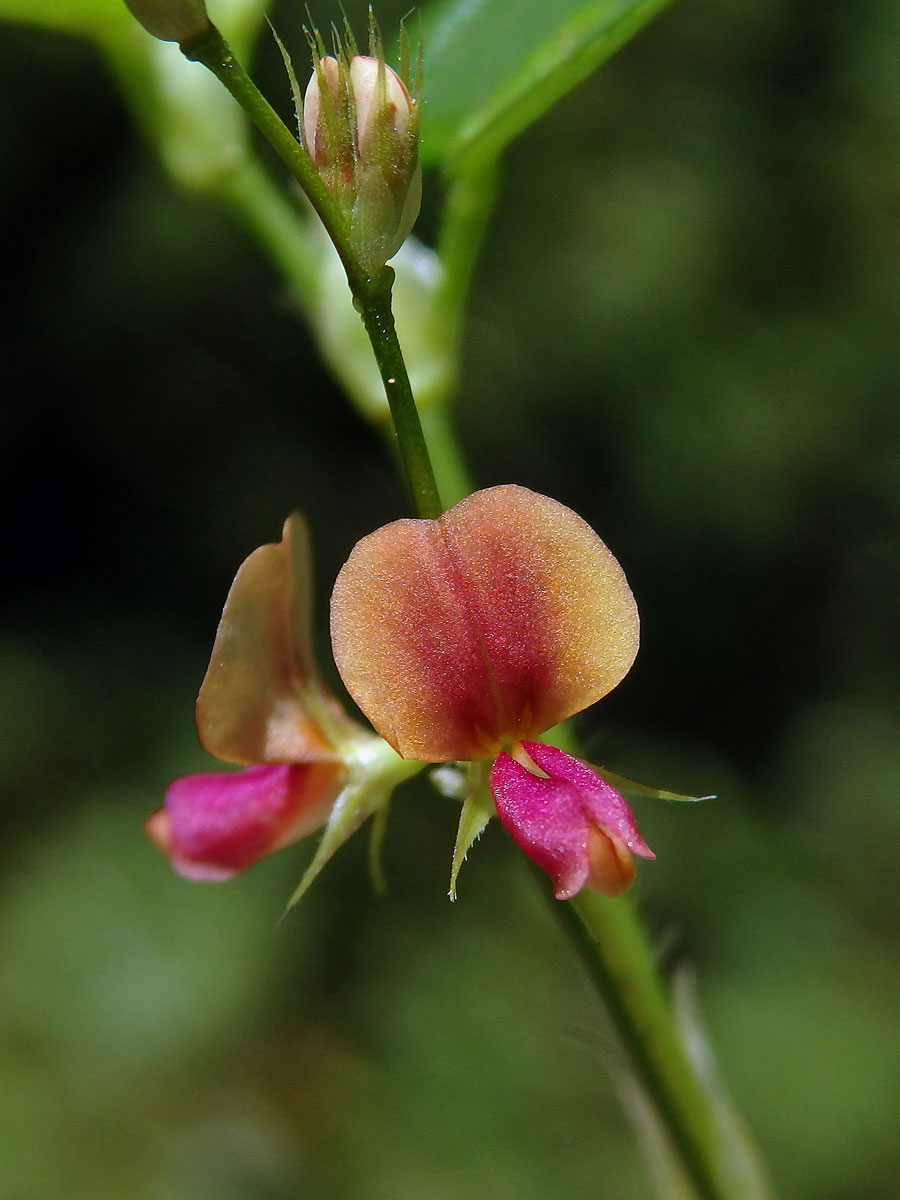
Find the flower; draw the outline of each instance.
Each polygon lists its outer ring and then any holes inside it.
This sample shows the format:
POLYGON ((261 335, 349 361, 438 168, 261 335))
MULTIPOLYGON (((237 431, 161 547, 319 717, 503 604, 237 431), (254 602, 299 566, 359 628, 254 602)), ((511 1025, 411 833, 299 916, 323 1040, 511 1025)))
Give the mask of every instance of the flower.
POLYGON ((418 163, 418 110, 405 81, 383 61, 379 44, 373 39, 373 49, 380 53, 364 56, 342 48, 337 56, 317 54, 302 105, 302 141, 321 178, 349 222, 351 236, 365 268, 373 272, 384 265, 399 249, 413 227, 421 202, 421 170, 418 163))
MULTIPOLYGON (((639 623, 635 603, 621 567, 589 525, 562 504, 513 484, 474 493, 436 520, 399 520, 360 540, 338 576, 332 599, 332 645, 338 668, 348 690, 377 730, 403 757, 432 762, 493 760, 489 782, 497 815, 520 847, 552 877, 557 898, 568 898, 585 886, 613 895, 625 890, 635 876, 631 855, 652 858, 623 797, 585 763, 533 739, 607 694, 627 673, 637 652, 639 623)), ((483 819, 466 833, 464 851, 484 825, 483 819)))
POLYGON ((265 855, 308 836, 327 822, 332 835, 316 870, 383 798, 381 774, 396 756, 387 746, 351 720, 323 684, 313 656, 310 637, 311 576, 307 529, 296 513, 285 522, 281 543, 260 546, 241 564, 228 595, 196 707, 198 734, 203 747, 220 760, 245 766, 241 771, 194 774, 175 780, 167 790, 164 807, 148 818, 147 830, 180 874, 195 880, 216 881, 230 878, 265 855))

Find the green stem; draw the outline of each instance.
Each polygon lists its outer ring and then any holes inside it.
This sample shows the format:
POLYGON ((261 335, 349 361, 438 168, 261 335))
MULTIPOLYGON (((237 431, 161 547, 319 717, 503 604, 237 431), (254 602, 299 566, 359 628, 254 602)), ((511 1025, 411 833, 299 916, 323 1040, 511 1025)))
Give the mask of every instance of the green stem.
POLYGON ((445 404, 426 408, 420 415, 423 431, 442 499, 448 508, 474 491, 474 484, 463 456, 445 404))
MULTIPOLYGON (((311 317, 320 277, 319 251, 312 243, 309 226, 297 209, 273 183, 268 173, 253 160, 247 160, 234 170, 224 175, 218 185, 220 193, 236 212, 244 225, 271 262, 290 282, 296 299, 307 318, 311 317)), ((432 464, 439 494, 448 507, 472 491, 473 487, 445 406, 434 405, 425 409, 419 416, 428 456, 432 464)), ((385 432, 399 452, 397 435, 386 427, 385 432)))
POLYGON ((567 904, 556 901, 543 889, 603 998, 639 1078, 650 1097, 699 1196, 706 1200, 728 1200, 734 1193, 725 1178, 720 1142, 708 1097, 688 1059, 646 932, 629 897, 607 899, 584 890, 567 904))
POLYGON ((461 316, 483 239, 497 197, 499 165, 495 156, 481 156, 466 160, 456 166, 448 182, 441 232, 437 250, 445 271, 445 282, 441 292, 441 302, 449 315, 457 339, 460 331, 461 316))
POLYGON ((365 276, 354 253, 349 226, 343 214, 329 192, 305 150, 261 93, 217 29, 212 25, 201 37, 181 44, 180 49, 189 61, 199 62, 213 73, 231 94, 263 135, 306 194, 334 243, 353 286, 354 282, 364 280, 365 276))
POLYGON ((387 398, 407 481, 419 516, 432 519, 441 515, 443 509, 422 427, 396 332, 391 305, 391 295, 394 273, 390 267, 384 267, 378 275, 367 281, 364 287, 353 290, 355 303, 360 312, 376 358, 387 398))
POLYGON ((341 259, 356 306, 361 315, 378 364, 390 410, 407 481, 418 513, 420 517, 435 518, 441 514, 442 506, 395 327, 391 307, 392 268, 384 267, 373 276, 364 268, 357 255, 346 219, 324 184, 306 152, 250 78, 216 28, 212 26, 202 36, 179 46, 186 58, 206 66, 230 92, 270 144, 307 195, 332 240, 341 259))
MULTIPOLYGON (((730 1200, 718 1151, 718 1137, 709 1100, 688 1060, 645 932, 628 900, 609 901, 584 892, 568 905, 550 901, 604 998, 635 1069, 667 1130, 702 1200, 730 1200)), ((435 518, 443 510, 428 449, 394 327, 391 303, 393 271, 387 266, 372 277, 360 264, 351 240, 348 224, 318 175, 308 155, 258 90, 214 28, 181 49, 190 60, 201 62, 218 77, 257 126, 305 192, 335 244, 376 357, 390 407, 404 470, 420 517, 435 518)), ((486 160, 459 171, 448 195, 448 218, 440 250, 449 268, 444 301, 458 341, 462 308, 494 193, 495 164, 486 160)), ((255 232, 296 283, 312 284, 312 264, 301 241, 290 251, 291 228, 286 212, 250 174, 234 180, 230 192, 255 232)), ((428 437, 436 450, 446 493, 454 497, 469 490, 467 475, 453 433, 442 414, 428 416, 428 437)))

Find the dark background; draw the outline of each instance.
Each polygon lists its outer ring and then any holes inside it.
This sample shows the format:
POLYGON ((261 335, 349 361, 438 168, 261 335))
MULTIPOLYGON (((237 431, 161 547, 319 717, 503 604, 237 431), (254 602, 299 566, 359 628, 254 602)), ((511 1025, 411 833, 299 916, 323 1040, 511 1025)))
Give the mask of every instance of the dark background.
MULTIPOLYGON (((469 857, 455 907, 444 898, 456 813, 421 782, 401 793, 388 837, 389 896, 373 899, 359 837, 331 863, 297 914, 275 924, 312 848, 288 850, 227 887, 205 888, 179 881, 143 839, 140 825, 174 774, 203 767, 190 714, 224 596, 237 564, 298 506, 310 516, 318 555, 320 636, 332 579, 356 538, 407 509, 379 439, 348 407, 320 364, 286 290, 228 214, 209 199, 176 191, 137 136, 101 58, 86 42, 19 26, 0 27, 0 181, 3 561, 0 709, 3 872, 0 923, 0 1200, 118 1196, 132 1200, 369 1200, 545 1197, 639 1199, 648 1188, 605 1068, 605 1034, 591 995, 503 836, 493 828, 469 857)), ((627 682, 578 724, 591 756, 639 779, 721 797, 696 808, 643 803, 637 815, 660 861, 642 869, 637 895, 669 962, 690 964, 724 1078, 766 1152, 781 1195, 811 1200, 888 1200, 896 1194, 900 1076, 897 850, 900 774, 897 595, 900 584, 900 10, 888 0, 698 3, 679 3, 526 134, 507 154, 501 196, 474 286, 457 422, 480 485, 513 480, 558 497, 590 520, 624 564, 643 615, 643 650, 627 682)), ((273 50, 263 46, 257 75, 274 98, 284 87, 273 50)))

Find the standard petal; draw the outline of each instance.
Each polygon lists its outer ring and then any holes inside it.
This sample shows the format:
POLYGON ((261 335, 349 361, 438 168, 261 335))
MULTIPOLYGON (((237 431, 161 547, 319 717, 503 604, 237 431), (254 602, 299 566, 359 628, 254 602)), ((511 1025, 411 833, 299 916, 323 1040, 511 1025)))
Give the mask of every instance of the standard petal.
POLYGON ((165 808, 152 815, 147 824, 148 833, 171 859, 176 871, 192 880, 213 881, 228 880, 266 854, 304 838, 324 824, 342 782, 343 768, 335 763, 258 765, 240 771, 191 775, 173 781, 166 794, 165 808))
POLYGON ((311 570, 307 528, 299 514, 294 514, 285 522, 282 542, 259 547, 241 565, 227 597, 208 668, 198 698, 196 712, 199 738, 206 751, 223 761, 236 763, 303 762, 329 759, 333 754, 310 708, 334 703, 326 694, 315 665, 310 640, 311 570))
POLYGON ((596 825, 618 838, 631 852, 645 859, 655 859, 655 855, 641 836, 629 806, 620 793, 583 762, 554 747, 542 743, 524 742, 524 749, 535 764, 550 777, 567 782, 577 789, 584 807, 596 825))
POLYGON ((377 729, 405 757, 428 761, 493 758, 500 746, 537 734, 601 698, 625 676, 638 646, 638 614, 620 566, 590 527, 566 506, 514 484, 478 491, 434 521, 402 520, 382 528, 359 542, 338 577, 332 600, 332 638, 336 662, 347 688, 377 729))

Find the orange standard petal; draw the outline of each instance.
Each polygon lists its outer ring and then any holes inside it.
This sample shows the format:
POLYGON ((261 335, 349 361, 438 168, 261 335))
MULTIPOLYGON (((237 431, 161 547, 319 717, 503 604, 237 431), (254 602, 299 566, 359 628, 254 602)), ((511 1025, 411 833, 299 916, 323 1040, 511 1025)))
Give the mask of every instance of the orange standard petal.
POLYGON ((223 761, 241 764, 287 762, 308 762, 333 759, 335 755, 321 728, 323 715, 333 723, 348 721, 320 679, 310 643, 311 572, 308 531, 300 514, 294 514, 285 521, 282 542, 259 547, 241 564, 227 597, 208 668, 196 704, 198 736, 206 751, 223 761))
POLYGON ((625 676, 638 650, 639 624, 635 603, 621 567, 592 529, 572 511, 556 501, 515 485, 503 485, 474 493, 436 520, 399 520, 360 540, 339 574, 332 599, 332 644, 338 669, 351 695, 384 739, 406 758, 432 762, 493 758, 502 747, 537 735, 603 697, 625 676))

